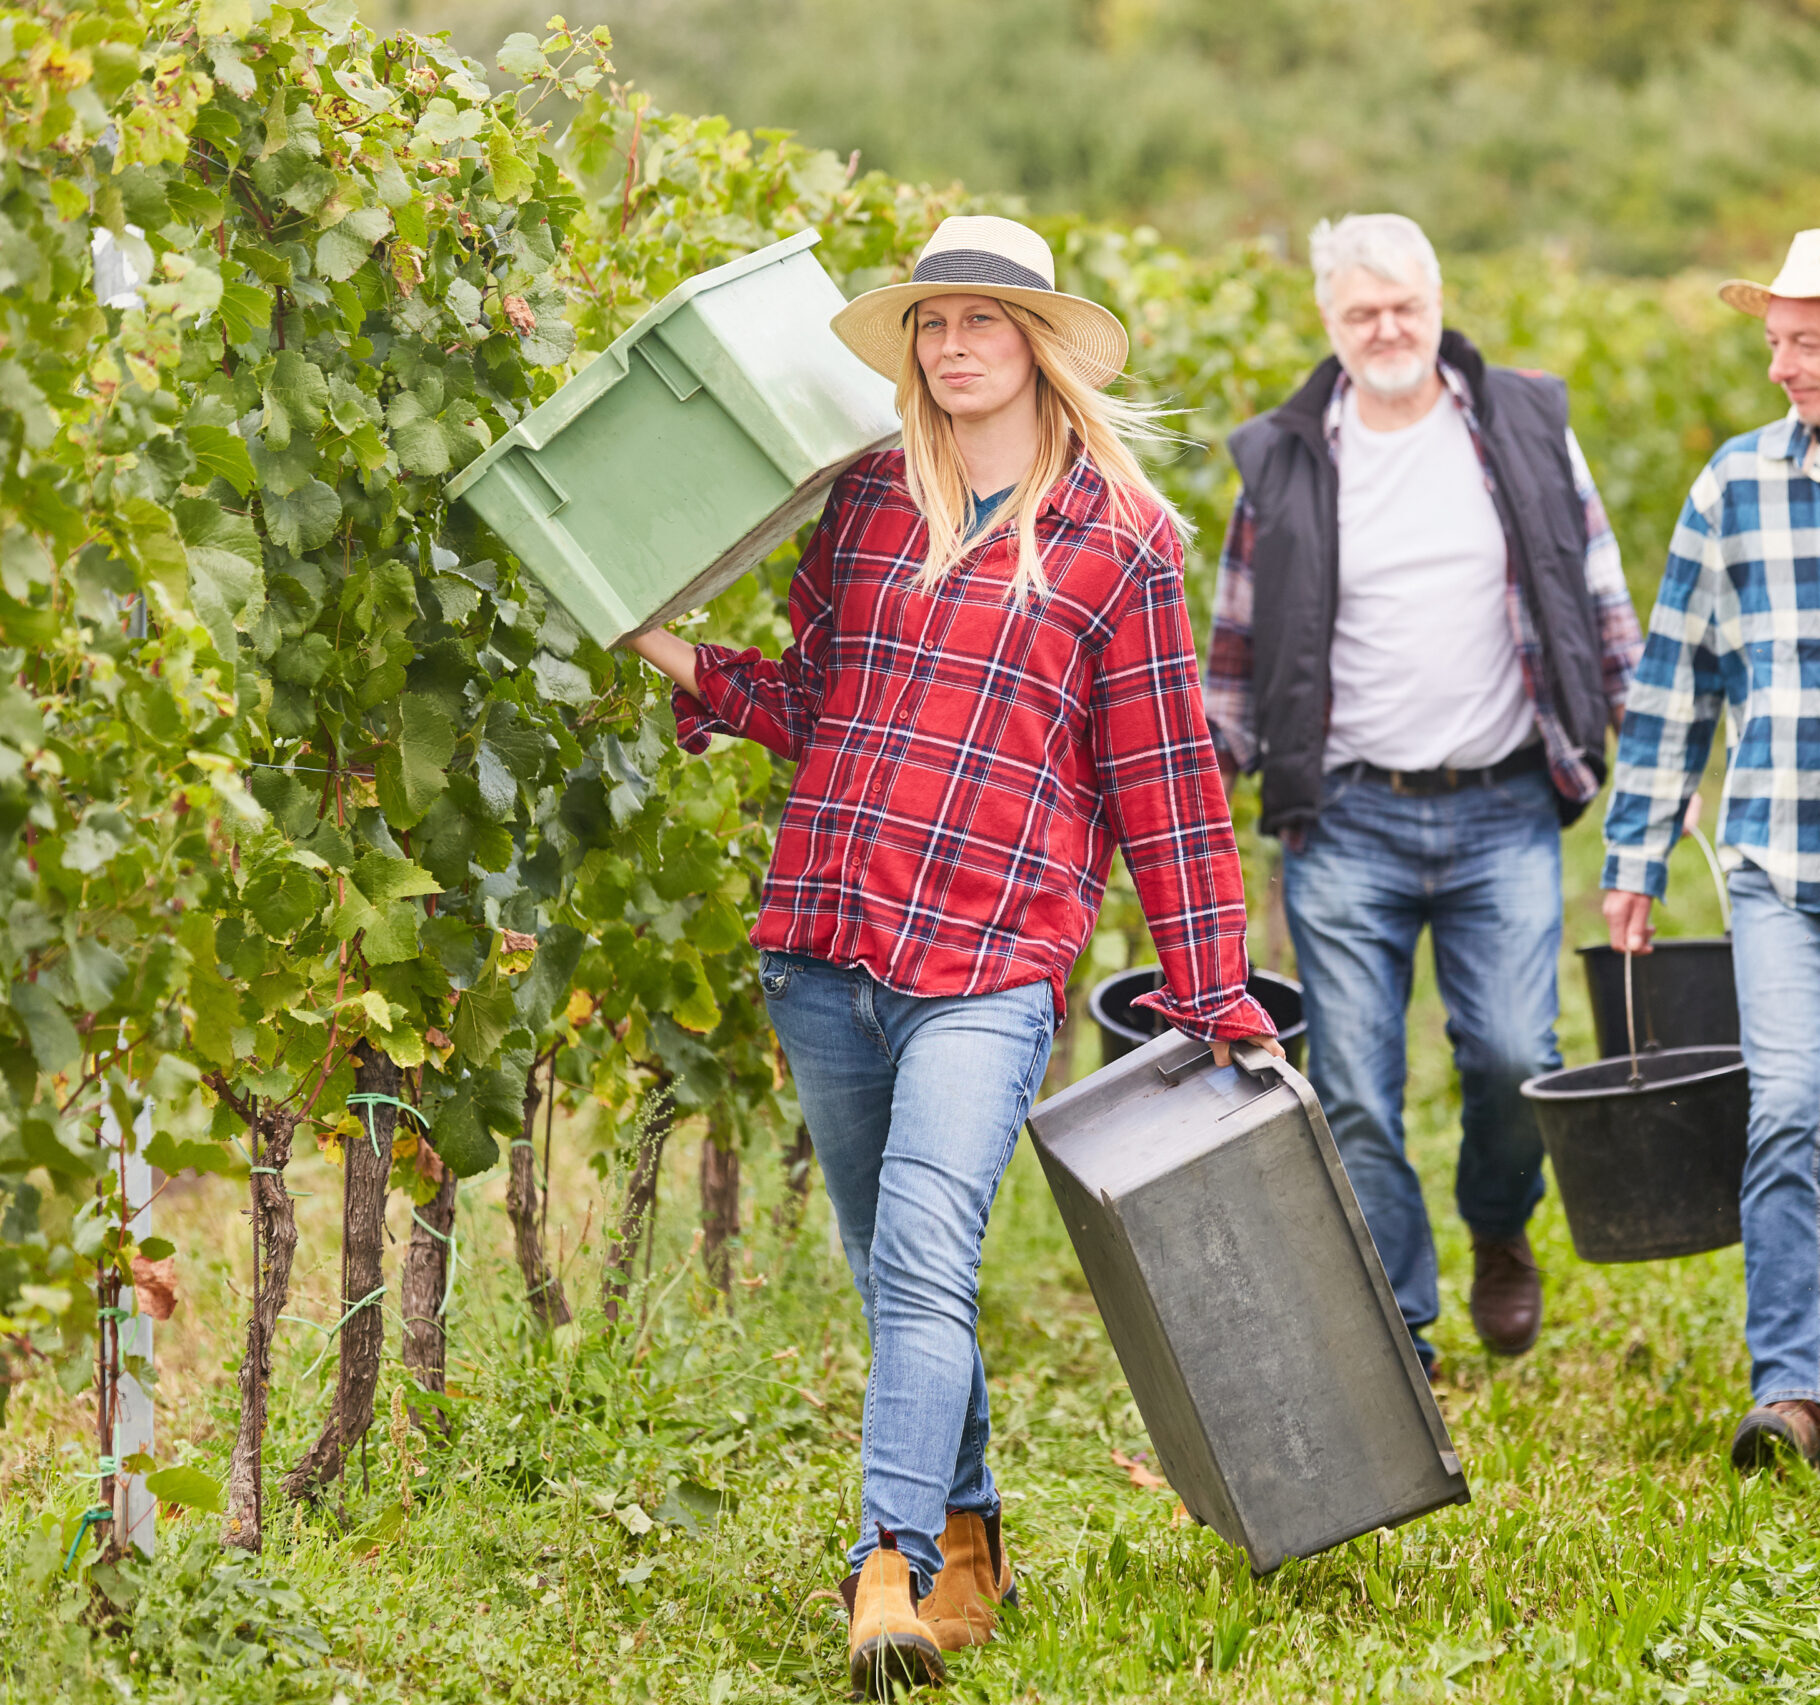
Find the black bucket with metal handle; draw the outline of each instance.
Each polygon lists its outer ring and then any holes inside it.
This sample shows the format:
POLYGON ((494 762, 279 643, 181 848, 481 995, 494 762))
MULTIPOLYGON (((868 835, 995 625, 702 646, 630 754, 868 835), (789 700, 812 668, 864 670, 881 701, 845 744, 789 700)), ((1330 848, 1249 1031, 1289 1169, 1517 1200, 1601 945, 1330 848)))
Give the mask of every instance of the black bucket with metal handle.
MULTIPOLYGON (((1163 972, 1158 965, 1146 965, 1120 972, 1096 985, 1089 996, 1089 1011, 1101 1033, 1103 1063, 1108 1065, 1171 1029, 1161 1015, 1133 1003, 1163 986, 1163 972)), ((1301 1069, 1307 1028, 1304 1015, 1302 986, 1294 980, 1266 970, 1252 969, 1247 981, 1247 990, 1272 1019, 1290 1065, 1301 1069)))
POLYGON ((1662 938, 1627 967, 1626 954, 1604 943, 1579 949, 1586 975, 1600 1057, 1611 1058, 1625 1052, 1740 1044, 1740 1024, 1731 947, 1729 891, 1715 850, 1700 827, 1701 799, 1697 793, 1686 807, 1684 826, 1705 859, 1726 933, 1718 937, 1662 938))
POLYGON ((1748 1137, 1749 1084, 1740 1049, 1732 1045, 1637 1050, 1634 982, 1630 1001, 1632 1053, 1536 1077, 1521 1087, 1533 1107, 1553 1169, 1577 1255, 1590 1263, 1619 1263, 1679 1257, 1731 1245, 1741 1238, 1739 1198, 1748 1137))
MULTIPOLYGON (((1636 956, 1633 968, 1634 1002, 1639 1051, 1718 1045, 1738 1046, 1740 1029, 1730 938, 1657 938, 1648 954, 1636 956)), ((1578 949, 1586 974, 1599 1053, 1603 1059, 1623 1055, 1627 1048, 1624 985, 1624 955, 1606 944, 1578 949)))

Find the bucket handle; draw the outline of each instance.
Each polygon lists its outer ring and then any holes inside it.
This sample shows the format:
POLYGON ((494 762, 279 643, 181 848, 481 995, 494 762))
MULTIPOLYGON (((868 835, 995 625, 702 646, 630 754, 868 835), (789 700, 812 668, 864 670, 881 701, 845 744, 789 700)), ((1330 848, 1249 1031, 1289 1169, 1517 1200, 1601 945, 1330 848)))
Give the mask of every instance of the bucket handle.
POLYGON ((1626 1016, 1630 1056, 1630 1073, 1627 1086, 1633 1090, 1642 1088, 1644 1083, 1639 1064, 1635 1022, 1632 961, 1634 956, 1628 946, 1624 951, 1624 969, 1626 1016))
POLYGON ((1699 824, 1702 814, 1702 796, 1696 792, 1689 801, 1684 818, 1684 831, 1695 839, 1704 857, 1718 899, 1724 931, 1729 935, 1731 927, 1731 909, 1728 890, 1714 847, 1699 824))

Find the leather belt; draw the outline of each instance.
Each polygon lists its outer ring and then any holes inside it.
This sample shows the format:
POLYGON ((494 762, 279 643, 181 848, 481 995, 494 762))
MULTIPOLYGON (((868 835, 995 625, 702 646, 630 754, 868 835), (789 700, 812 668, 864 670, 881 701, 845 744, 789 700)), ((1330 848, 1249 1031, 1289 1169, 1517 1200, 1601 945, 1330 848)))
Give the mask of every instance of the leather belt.
POLYGON ((1362 761, 1337 767, 1333 773, 1378 783, 1405 797, 1427 797, 1453 793, 1469 787, 1491 786, 1548 768, 1545 748, 1539 740, 1524 746, 1492 766, 1460 769, 1440 768, 1421 771, 1390 770, 1362 761))

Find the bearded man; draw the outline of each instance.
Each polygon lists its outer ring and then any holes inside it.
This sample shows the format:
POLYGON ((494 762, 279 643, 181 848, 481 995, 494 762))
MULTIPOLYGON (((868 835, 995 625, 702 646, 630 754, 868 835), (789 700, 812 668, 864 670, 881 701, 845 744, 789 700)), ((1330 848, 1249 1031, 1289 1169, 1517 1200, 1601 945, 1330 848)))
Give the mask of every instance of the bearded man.
POLYGON ((1423 1364, 1435 1378, 1437 1353, 1423 1332, 1440 1315, 1436 1253, 1418 1179, 1405 1154, 1406 1014, 1419 935, 1428 926, 1463 1101, 1455 1197, 1474 1244, 1471 1320, 1489 1350, 1515 1356, 1534 1345, 1542 1320, 1541 1282, 1524 1229, 1543 1192, 1540 1134, 1518 1088, 1526 1077, 1558 1067, 1556 966, 1562 925, 1559 832, 1595 797, 1642 642, 1611 531, 1569 422, 1562 380, 1488 365, 1465 336, 1443 328, 1440 263, 1418 225, 1386 213, 1321 224, 1310 238, 1316 298, 1334 352, 1286 403, 1237 429, 1228 443, 1244 484, 1226 540, 1205 688, 1206 712, 1224 767, 1261 773, 1261 827, 1283 841, 1283 894, 1309 1019, 1309 1071, 1423 1364))

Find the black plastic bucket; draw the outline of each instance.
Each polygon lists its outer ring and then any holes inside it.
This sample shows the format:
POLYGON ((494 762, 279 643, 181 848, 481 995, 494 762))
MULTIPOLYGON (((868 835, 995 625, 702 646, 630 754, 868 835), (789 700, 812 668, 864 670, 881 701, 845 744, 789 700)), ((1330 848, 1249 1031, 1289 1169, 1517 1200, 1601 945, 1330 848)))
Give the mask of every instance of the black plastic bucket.
POLYGON ((1748 1075, 1738 1047, 1691 1047, 1640 1053, 1635 1063, 1643 1084, 1631 1088, 1632 1061, 1628 1056, 1537 1076, 1521 1087, 1532 1104, 1556 1178, 1576 1252, 1588 1263, 1618 1263, 1678 1257, 1731 1245, 1741 1238, 1739 1203, 1749 1115, 1748 1075))
MULTIPOLYGON (((1634 956, 1632 968, 1638 1047, 1649 1051, 1706 1046, 1737 1046, 1741 1038, 1730 937, 1656 939, 1651 952, 1634 956)), ((1606 945, 1579 948, 1586 974, 1600 1057, 1628 1056, 1623 955, 1606 945)))
MULTIPOLYGON (((1096 985, 1089 998, 1089 1011, 1101 1031, 1103 1064, 1110 1064, 1170 1029, 1160 1014, 1132 1005, 1137 999, 1162 987, 1163 974, 1159 966, 1147 965, 1120 972, 1096 985)), ((1268 971, 1254 969, 1248 978, 1247 990, 1273 1019, 1290 1065, 1301 1070, 1306 1032, 1301 985, 1294 980, 1268 971)))

